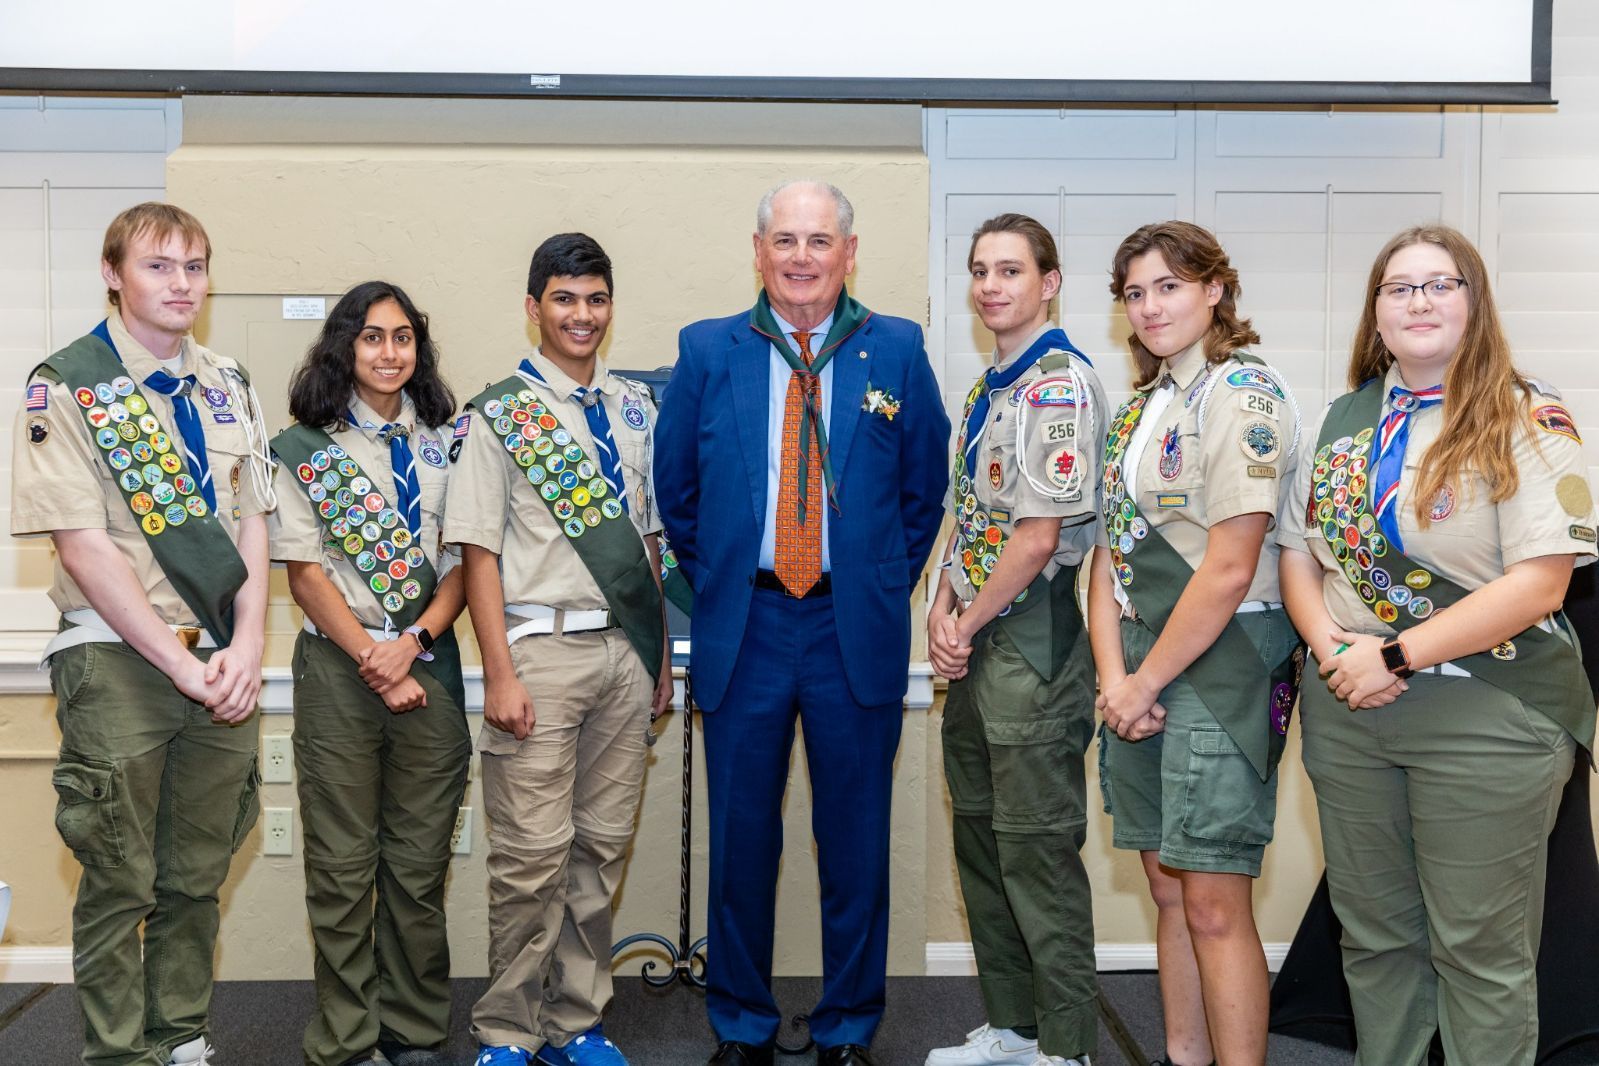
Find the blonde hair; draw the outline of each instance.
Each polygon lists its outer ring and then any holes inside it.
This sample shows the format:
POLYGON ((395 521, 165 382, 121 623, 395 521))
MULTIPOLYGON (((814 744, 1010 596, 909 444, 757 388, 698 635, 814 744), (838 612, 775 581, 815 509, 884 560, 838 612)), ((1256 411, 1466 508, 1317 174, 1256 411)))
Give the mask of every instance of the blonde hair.
MULTIPOLYGON (((1221 363, 1241 349, 1261 342, 1250 321, 1239 317, 1236 304, 1242 290, 1238 274, 1214 235, 1204 228, 1185 221, 1173 220, 1145 225, 1124 239, 1112 258, 1110 291, 1119 303, 1124 299, 1123 291, 1131 261, 1152 251, 1159 252, 1169 268, 1184 281, 1222 285, 1222 295, 1212 311, 1212 321, 1203 339, 1206 363, 1221 363)), ((1135 388, 1144 389, 1158 378, 1161 362, 1144 347, 1135 333, 1127 341, 1138 372, 1135 388)))
POLYGON ((1525 400, 1517 391, 1529 388, 1513 365, 1511 349, 1498 316, 1485 263, 1471 242, 1457 230, 1442 224, 1410 227, 1393 237, 1377 255, 1368 277, 1363 309, 1353 340, 1347 383, 1352 391, 1370 379, 1383 377, 1396 360, 1379 334, 1376 319, 1377 286, 1381 284, 1391 257, 1405 247, 1423 243, 1438 246, 1453 259, 1458 275, 1465 279, 1464 296, 1469 301, 1466 327, 1458 348, 1449 360, 1443 383, 1445 396, 1443 429, 1420 460, 1412 504, 1420 527, 1428 528, 1433 500, 1450 480, 1470 470, 1488 482, 1491 502, 1497 503, 1514 495, 1520 484, 1513 452, 1516 430, 1531 434, 1525 400))
MULTIPOLYGON (((160 202, 148 201, 123 210, 112 222, 105 233, 101 258, 119 272, 130 247, 143 236, 150 235, 162 243, 176 233, 190 246, 203 248, 205 261, 209 266, 212 250, 208 235, 197 218, 181 208, 160 202)), ((120 306, 119 294, 114 290, 108 290, 108 297, 112 306, 120 306)))

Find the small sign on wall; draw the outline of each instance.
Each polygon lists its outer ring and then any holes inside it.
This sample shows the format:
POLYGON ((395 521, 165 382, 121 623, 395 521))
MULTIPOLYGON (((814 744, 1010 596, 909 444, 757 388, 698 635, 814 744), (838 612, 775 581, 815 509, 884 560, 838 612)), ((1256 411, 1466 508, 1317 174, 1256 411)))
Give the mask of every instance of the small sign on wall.
POLYGON ((283 297, 282 302, 282 316, 284 320, 322 320, 326 318, 326 297, 283 297))

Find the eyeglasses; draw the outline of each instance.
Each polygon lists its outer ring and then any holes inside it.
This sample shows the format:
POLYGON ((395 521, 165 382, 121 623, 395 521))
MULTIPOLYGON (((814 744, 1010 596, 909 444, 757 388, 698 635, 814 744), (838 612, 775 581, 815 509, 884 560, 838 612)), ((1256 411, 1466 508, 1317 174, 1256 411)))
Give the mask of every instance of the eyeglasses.
POLYGON ((1400 282, 1385 283, 1377 286, 1375 290, 1377 296, 1396 303, 1408 302, 1415 291, 1421 290, 1428 299, 1446 300, 1467 285, 1466 279, 1457 277, 1441 276, 1417 285, 1400 282))

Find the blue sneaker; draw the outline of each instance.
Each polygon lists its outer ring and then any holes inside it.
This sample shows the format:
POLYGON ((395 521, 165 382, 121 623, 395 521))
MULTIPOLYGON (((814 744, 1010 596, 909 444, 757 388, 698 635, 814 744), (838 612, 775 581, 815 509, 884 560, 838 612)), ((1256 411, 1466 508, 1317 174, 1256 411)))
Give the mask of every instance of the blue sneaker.
POLYGON ((529 1066, 533 1057, 524 1049, 518 1046, 494 1046, 480 1045, 479 1053, 473 1061, 474 1066, 529 1066))
POLYGON ((533 1061, 537 1066, 571 1066, 571 1060, 562 1049, 546 1042, 535 1055, 533 1061))
POLYGON ((572 1066, 627 1066, 627 1061, 618 1048, 604 1035, 601 1024, 598 1024, 576 1037, 563 1048, 558 1049, 572 1066))

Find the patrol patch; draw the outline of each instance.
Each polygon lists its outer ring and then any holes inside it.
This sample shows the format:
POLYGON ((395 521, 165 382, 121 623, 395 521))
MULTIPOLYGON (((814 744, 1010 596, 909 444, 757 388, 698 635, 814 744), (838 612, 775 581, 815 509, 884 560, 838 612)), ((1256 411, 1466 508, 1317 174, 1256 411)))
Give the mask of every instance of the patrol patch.
POLYGON ((1234 388, 1253 389, 1267 393, 1278 399, 1287 399, 1282 390, 1270 375, 1257 367, 1245 366, 1230 373, 1226 379, 1227 383, 1234 388))
POLYGON ((41 445, 47 440, 49 433, 49 423, 45 418, 36 416, 29 419, 28 426, 29 442, 34 445, 41 445))
POLYGON ((1181 472, 1183 459, 1176 427, 1169 427, 1162 437, 1158 471, 1161 478, 1168 481, 1175 479, 1181 472))
POLYGON ((1563 406, 1556 404, 1548 404, 1536 408, 1532 413, 1533 420, 1544 431, 1569 438, 1580 444, 1582 439, 1571 416, 1563 406))
POLYGON ((1586 518, 1593 506, 1592 494, 1586 479, 1579 474, 1567 474, 1559 479, 1556 485, 1556 497, 1562 508, 1570 517, 1586 518))
POLYGON ((1261 420, 1247 423, 1239 438, 1241 448, 1246 458, 1268 463, 1276 458, 1281 450, 1281 440, 1275 428, 1261 420))
POLYGON ((453 440, 448 452, 449 461, 453 463, 458 460, 464 441, 458 437, 453 440))
POLYGON ((43 382, 35 382, 27 388, 24 407, 26 411, 42 411, 48 409, 48 384, 43 382))
POLYGON ((1038 382, 1027 393, 1027 403, 1033 407, 1076 407, 1075 392, 1069 380, 1060 378, 1050 378, 1038 382))
POLYGON ((1047 461, 1045 469, 1046 476, 1051 484, 1062 489, 1067 488, 1073 480, 1078 461, 1074 450, 1069 447, 1063 447, 1052 453, 1047 461))

